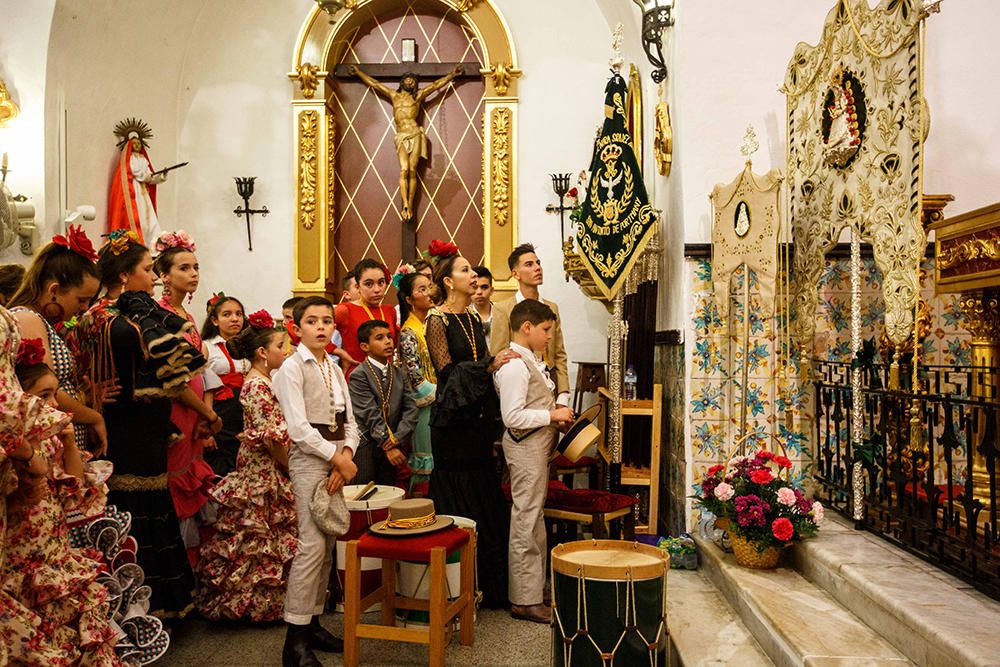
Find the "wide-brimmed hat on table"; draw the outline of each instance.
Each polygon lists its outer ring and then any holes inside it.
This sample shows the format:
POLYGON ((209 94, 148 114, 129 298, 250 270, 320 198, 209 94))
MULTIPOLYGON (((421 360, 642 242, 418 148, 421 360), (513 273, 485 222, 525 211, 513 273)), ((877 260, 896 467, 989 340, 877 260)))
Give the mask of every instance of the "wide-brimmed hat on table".
POLYGON ((436 514, 433 501, 429 499, 415 498, 395 502, 388 507, 388 516, 386 520, 375 523, 370 529, 373 533, 381 536, 408 537, 433 532, 453 525, 453 518, 446 516, 440 516, 436 514))
POLYGON ((600 430, 594 423, 600 415, 602 409, 601 404, 597 403, 586 410, 580 415, 564 436, 560 440, 557 446, 557 452, 565 457, 571 462, 576 462, 584 453, 591 446, 598 440, 601 434, 600 430))

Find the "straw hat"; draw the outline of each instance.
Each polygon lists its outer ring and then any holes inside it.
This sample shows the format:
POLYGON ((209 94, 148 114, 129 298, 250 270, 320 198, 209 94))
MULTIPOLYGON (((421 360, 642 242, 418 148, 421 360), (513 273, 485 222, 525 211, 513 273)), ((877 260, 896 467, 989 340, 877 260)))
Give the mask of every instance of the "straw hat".
POLYGON ((396 501, 388 507, 388 518, 371 526, 371 532, 384 536, 407 537, 429 533, 451 526, 454 522, 451 517, 436 515, 433 500, 421 498, 396 501))
POLYGON ((557 446, 558 453, 563 455, 571 462, 575 462, 582 456, 585 451, 599 439, 601 432, 594 424, 602 409, 601 404, 597 403, 584 411, 560 440, 557 446))

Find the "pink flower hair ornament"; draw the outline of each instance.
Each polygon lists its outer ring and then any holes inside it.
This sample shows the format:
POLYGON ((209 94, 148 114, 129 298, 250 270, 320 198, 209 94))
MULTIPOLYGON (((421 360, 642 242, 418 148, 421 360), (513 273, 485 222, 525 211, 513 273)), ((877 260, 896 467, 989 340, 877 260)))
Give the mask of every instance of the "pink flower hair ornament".
POLYGON ((155 243, 155 248, 157 253, 161 253, 172 248, 181 248, 190 252, 196 252, 196 244, 184 230, 178 230, 175 232, 165 232, 158 237, 155 243))

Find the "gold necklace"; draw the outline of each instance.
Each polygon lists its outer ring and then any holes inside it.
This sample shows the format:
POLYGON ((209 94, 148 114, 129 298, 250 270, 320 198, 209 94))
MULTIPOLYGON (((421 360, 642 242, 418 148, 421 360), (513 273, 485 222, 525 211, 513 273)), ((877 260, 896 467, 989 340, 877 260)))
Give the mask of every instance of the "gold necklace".
POLYGON ((393 381, 393 375, 391 366, 386 365, 387 380, 387 387, 383 388, 382 383, 376 370, 370 359, 366 358, 365 362, 374 380, 380 399, 380 411, 386 428, 391 440, 395 441, 395 437, 389 422, 389 401, 391 396, 393 381))
POLYGON ((320 366, 321 374, 325 385, 328 391, 332 395, 333 393, 333 378, 332 365, 329 360, 329 356, 326 356, 320 366))
POLYGON ((474 335, 474 328, 472 320, 472 316, 467 313, 466 314, 469 318, 469 328, 467 329, 461 318, 461 314, 457 313, 453 313, 463 333, 470 345, 473 355, 473 361, 478 361, 478 351, 474 335))

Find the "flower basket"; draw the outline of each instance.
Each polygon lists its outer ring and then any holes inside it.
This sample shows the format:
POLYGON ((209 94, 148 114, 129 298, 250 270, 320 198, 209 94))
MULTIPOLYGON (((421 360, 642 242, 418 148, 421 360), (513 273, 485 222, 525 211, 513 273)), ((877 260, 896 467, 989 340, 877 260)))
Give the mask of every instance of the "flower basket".
POLYGON ((806 498, 800 484, 792 480, 790 460, 785 456, 762 449, 746 457, 729 455, 724 463, 710 467, 698 485, 698 493, 693 497, 702 510, 716 516, 715 528, 725 530, 738 563, 746 567, 764 569, 776 567, 782 549, 815 534, 823 520, 824 509, 821 504, 806 498))
POLYGON ((737 563, 744 567, 755 569, 773 569, 777 566, 780 555, 779 549, 770 546, 763 551, 758 551, 754 543, 739 536, 734 532, 730 532, 729 537, 737 563))

